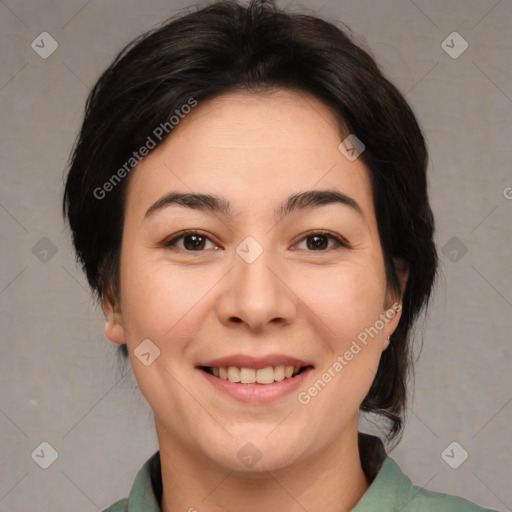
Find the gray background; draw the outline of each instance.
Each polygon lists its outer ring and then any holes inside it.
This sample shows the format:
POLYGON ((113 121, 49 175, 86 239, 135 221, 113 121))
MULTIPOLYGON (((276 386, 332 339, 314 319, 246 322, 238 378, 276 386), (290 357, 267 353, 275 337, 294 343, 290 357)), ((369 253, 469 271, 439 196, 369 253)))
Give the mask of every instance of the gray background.
MULTIPOLYGON (((1 344, 0 353, 0 511, 96 511, 127 495, 136 471, 157 448, 151 412, 139 392, 129 369, 123 374, 119 369, 115 347, 103 337, 103 313, 94 306, 80 270, 75 264, 68 233, 60 214, 64 169, 81 121, 85 97, 100 73, 128 41, 191 3, 165 0, 109 0, 48 1, 0 0, 1 234, 0 297, 1 344), (49 469, 42 469, 30 455, 45 440, 59 453, 49 469), (44 60, 30 45, 45 30, 58 42, 58 49, 44 60)), ((512 0, 445 0, 321 1, 293 2, 293 9, 309 8, 314 14, 347 22, 405 95, 418 116, 430 148, 430 195, 438 229, 436 238, 441 256, 441 276, 423 334, 424 345, 418 364, 404 439, 391 454, 415 483, 433 490, 461 495, 484 506, 512 511, 511 463, 512 419, 512 352, 510 338, 512 303, 511 241, 512 196, 511 150, 512 90, 512 0), (461 466, 453 470, 440 455, 455 440, 470 454, 461 466), (440 44, 455 30, 470 44, 457 59, 449 56, 440 44)), ((460 42, 448 40, 454 51, 461 49, 460 42)), ((461 453, 458 447, 450 455, 457 461, 461 453)))

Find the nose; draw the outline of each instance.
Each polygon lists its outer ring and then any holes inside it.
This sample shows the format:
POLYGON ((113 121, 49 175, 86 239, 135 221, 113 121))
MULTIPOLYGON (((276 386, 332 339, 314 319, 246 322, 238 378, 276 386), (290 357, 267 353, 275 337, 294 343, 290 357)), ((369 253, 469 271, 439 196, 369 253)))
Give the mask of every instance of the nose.
POLYGON ((287 271, 284 261, 280 261, 272 251, 264 249, 258 257, 253 261, 249 258, 242 257, 238 253, 234 255, 233 268, 224 281, 222 290, 217 303, 217 310, 220 321, 225 325, 233 328, 234 324, 240 324, 253 331, 261 331, 276 325, 287 325, 293 323, 296 317, 296 306, 298 299, 290 285, 289 270, 287 271))

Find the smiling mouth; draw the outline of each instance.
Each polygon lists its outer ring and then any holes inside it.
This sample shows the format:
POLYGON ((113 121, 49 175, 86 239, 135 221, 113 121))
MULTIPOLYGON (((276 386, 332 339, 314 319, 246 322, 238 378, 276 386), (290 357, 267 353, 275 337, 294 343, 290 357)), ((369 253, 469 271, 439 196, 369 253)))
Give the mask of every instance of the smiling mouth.
POLYGON ((292 379, 306 370, 313 367, 311 365, 300 367, 288 365, 279 365, 275 366, 270 366, 262 368, 241 368, 233 366, 225 367, 219 367, 201 366, 200 369, 216 377, 233 383, 248 384, 263 384, 261 385, 271 384, 285 380, 292 379))

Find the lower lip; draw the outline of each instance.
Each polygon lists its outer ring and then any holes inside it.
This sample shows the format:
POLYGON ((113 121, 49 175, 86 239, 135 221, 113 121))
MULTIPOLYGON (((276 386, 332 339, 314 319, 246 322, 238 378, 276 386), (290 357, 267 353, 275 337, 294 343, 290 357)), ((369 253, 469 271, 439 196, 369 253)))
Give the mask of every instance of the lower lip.
POLYGON ((308 368, 294 377, 285 379, 271 384, 253 384, 233 383, 215 376, 199 368, 199 372, 218 390, 223 392, 240 401, 250 403, 264 403, 273 401, 291 393, 301 386, 307 376, 314 368, 308 368))

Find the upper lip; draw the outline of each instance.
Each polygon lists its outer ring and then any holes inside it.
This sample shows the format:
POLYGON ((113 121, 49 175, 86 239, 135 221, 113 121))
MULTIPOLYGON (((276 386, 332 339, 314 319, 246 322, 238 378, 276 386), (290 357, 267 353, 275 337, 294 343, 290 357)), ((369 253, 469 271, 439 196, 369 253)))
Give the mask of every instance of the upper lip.
POLYGON ((251 368, 258 369, 268 367, 274 367, 279 365, 300 367, 313 366, 312 363, 290 356, 279 354, 272 354, 262 357, 258 357, 241 354, 237 354, 218 358, 213 360, 209 360, 199 364, 198 367, 226 367, 251 368))

